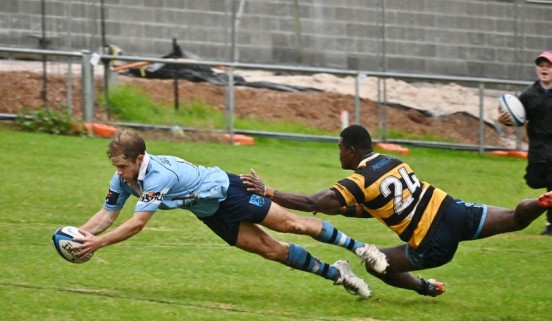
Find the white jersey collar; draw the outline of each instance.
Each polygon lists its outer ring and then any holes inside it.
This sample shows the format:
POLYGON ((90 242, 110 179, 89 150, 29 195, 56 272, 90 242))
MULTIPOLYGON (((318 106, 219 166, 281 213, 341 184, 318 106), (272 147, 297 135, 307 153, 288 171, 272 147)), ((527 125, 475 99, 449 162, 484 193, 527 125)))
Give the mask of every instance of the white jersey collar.
POLYGON ((365 165, 367 162, 379 156, 381 154, 377 153, 373 153, 373 154, 362 160, 357 167, 358 168, 365 165))
POLYGON ((140 166, 138 177, 137 179, 141 181, 145 178, 146 172, 150 160, 150 156, 146 151, 141 165, 140 166))

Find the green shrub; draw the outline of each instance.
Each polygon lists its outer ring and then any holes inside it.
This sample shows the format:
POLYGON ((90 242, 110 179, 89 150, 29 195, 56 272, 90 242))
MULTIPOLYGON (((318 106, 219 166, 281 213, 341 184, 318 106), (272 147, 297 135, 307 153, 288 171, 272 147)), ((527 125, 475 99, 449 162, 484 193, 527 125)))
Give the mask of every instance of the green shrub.
POLYGON ((31 113, 27 110, 25 110, 21 113, 18 114, 15 120, 16 124, 24 131, 39 132, 61 135, 81 135, 84 133, 83 129, 84 127, 82 123, 74 119, 72 116, 65 112, 61 112, 50 109, 38 109, 31 113))

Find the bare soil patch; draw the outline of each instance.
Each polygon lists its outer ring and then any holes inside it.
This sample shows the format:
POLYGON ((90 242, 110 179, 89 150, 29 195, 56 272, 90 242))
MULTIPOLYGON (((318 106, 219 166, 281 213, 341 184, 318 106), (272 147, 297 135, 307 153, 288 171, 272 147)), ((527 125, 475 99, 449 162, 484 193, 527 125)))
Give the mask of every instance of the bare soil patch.
MULTIPOLYGON (((354 116, 354 95, 329 91, 317 92, 286 92, 246 87, 236 87, 235 98, 235 109, 237 117, 264 120, 276 120, 300 122, 316 128, 339 131, 341 125, 340 116, 342 111, 348 111, 352 123, 354 116)), ((433 135, 445 141, 470 144, 477 144, 479 140, 478 131, 479 119, 468 113, 460 112, 432 116, 420 109, 408 108, 399 108, 391 106, 388 109, 386 127, 391 130, 419 135, 433 135)), ((25 108, 31 110, 43 107, 42 92, 42 74, 28 71, 0 71, 0 113, 19 113, 25 108)), ((179 80, 180 103, 199 100, 223 110, 224 106, 224 88, 207 83, 197 83, 179 80)), ((131 84, 150 94, 153 99, 170 103, 174 100, 173 80, 144 79, 119 76, 118 83, 131 84)), ((63 110, 67 104, 67 80, 65 76, 49 75, 47 86, 47 97, 48 107, 58 110, 63 110)), ((361 123, 374 133, 378 127, 378 116, 381 110, 375 101, 365 98, 360 98, 361 123)), ((485 128, 485 144, 504 147, 507 142, 497 131, 493 125, 486 123, 485 128)), ((74 77, 72 89, 74 114, 80 118, 82 107, 79 77, 74 77)), ((97 107, 96 120, 107 121, 107 115, 103 108, 97 107)), ((96 92, 101 93, 102 83, 98 78, 96 92)), ((508 135, 512 133, 511 128, 503 128, 508 135)))

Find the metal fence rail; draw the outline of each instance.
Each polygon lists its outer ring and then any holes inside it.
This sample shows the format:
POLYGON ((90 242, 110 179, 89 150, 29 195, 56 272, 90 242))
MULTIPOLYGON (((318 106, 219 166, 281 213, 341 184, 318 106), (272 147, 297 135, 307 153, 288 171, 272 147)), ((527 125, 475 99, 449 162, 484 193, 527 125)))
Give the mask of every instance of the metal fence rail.
MULTIPOLYGON (((508 149, 498 146, 489 146, 484 143, 484 99, 486 89, 491 86, 512 86, 518 88, 526 87, 530 82, 488 78, 456 77, 452 76, 369 71, 358 71, 322 68, 240 63, 213 61, 183 61, 151 57, 137 56, 118 56, 94 54, 88 51, 81 52, 0 47, 0 56, 9 57, 28 54, 49 57, 55 56, 70 61, 76 58, 80 61, 81 77, 82 110, 83 120, 87 122, 93 121, 94 109, 94 71, 93 64, 114 60, 130 62, 146 62, 182 65, 209 66, 207 67, 224 66, 229 79, 232 80, 236 70, 258 70, 276 72, 291 72, 301 74, 315 74, 322 73, 340 76, 349 76, 355 78, 354 87, 355 96, 354 113, 354 123, 360 123, 361 113, 359 91, 359 80, 369 76, 378 78, 377 94, 380 98, 377 102, 382 113, 378 116, 378 129, 379 137, 374 137, 376 142, 396 142, 426 146, 446 148, 476 150, 482 153, 486 150, 501 149, 508 149), (466 84, 479 89, 479 143, 476 145, 406 140, 392 140, 387 137, 387 113, 388 105, 386 80, 391 78, 409 81, 426 81, 441 83, 451 82, 466 84)), ((301 140, 309 140, 328 141, 336 138, 320 136, 305 135, 290 133, 277 133, 241 130, 234 125, 235 114, 234 93, 235 89, 231 80, 225 89, 228 94, 225 103, 225 110, 229 111, 229 118, 225 130, 231 135, 238 133, 301 140)), ((519 144, 520 136, 518 131, 516 149, 521 149, 519 144)), ((130 126, 142 126, 139 124, 126 124, 130 126)), ((103 71, 110 71, 107 67, 103 71)), ((7 115, 2 115, 5 120, 7 115)), ((104 76, 104 80, 110 78, 104 76)))

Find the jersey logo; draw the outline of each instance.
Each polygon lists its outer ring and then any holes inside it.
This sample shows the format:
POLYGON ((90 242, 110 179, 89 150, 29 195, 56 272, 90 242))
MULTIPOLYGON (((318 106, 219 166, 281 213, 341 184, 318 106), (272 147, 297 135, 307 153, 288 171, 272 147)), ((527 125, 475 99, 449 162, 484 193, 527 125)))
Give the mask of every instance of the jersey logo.
POLYGON ((250 197, 249 203, 258 207, 262 207, 265 203, 265 198, 258 195, 254 194, 250 197))
POLYGON ((139 202, 146 203, 148 203, 156 201, 162 201, 164 196, 161 192, 144 192, 141 196, 139 200, 139 202))
POLYGON ((171 165, 169 160, 165 157, 158 157, 158 160, 161 164, 170 166, 171 165))
POLYGON ((109 190, 106 197, 106 204, 111 205, 116 205, 118 200, 119 195, 120 194, 111 190, 109 190))

